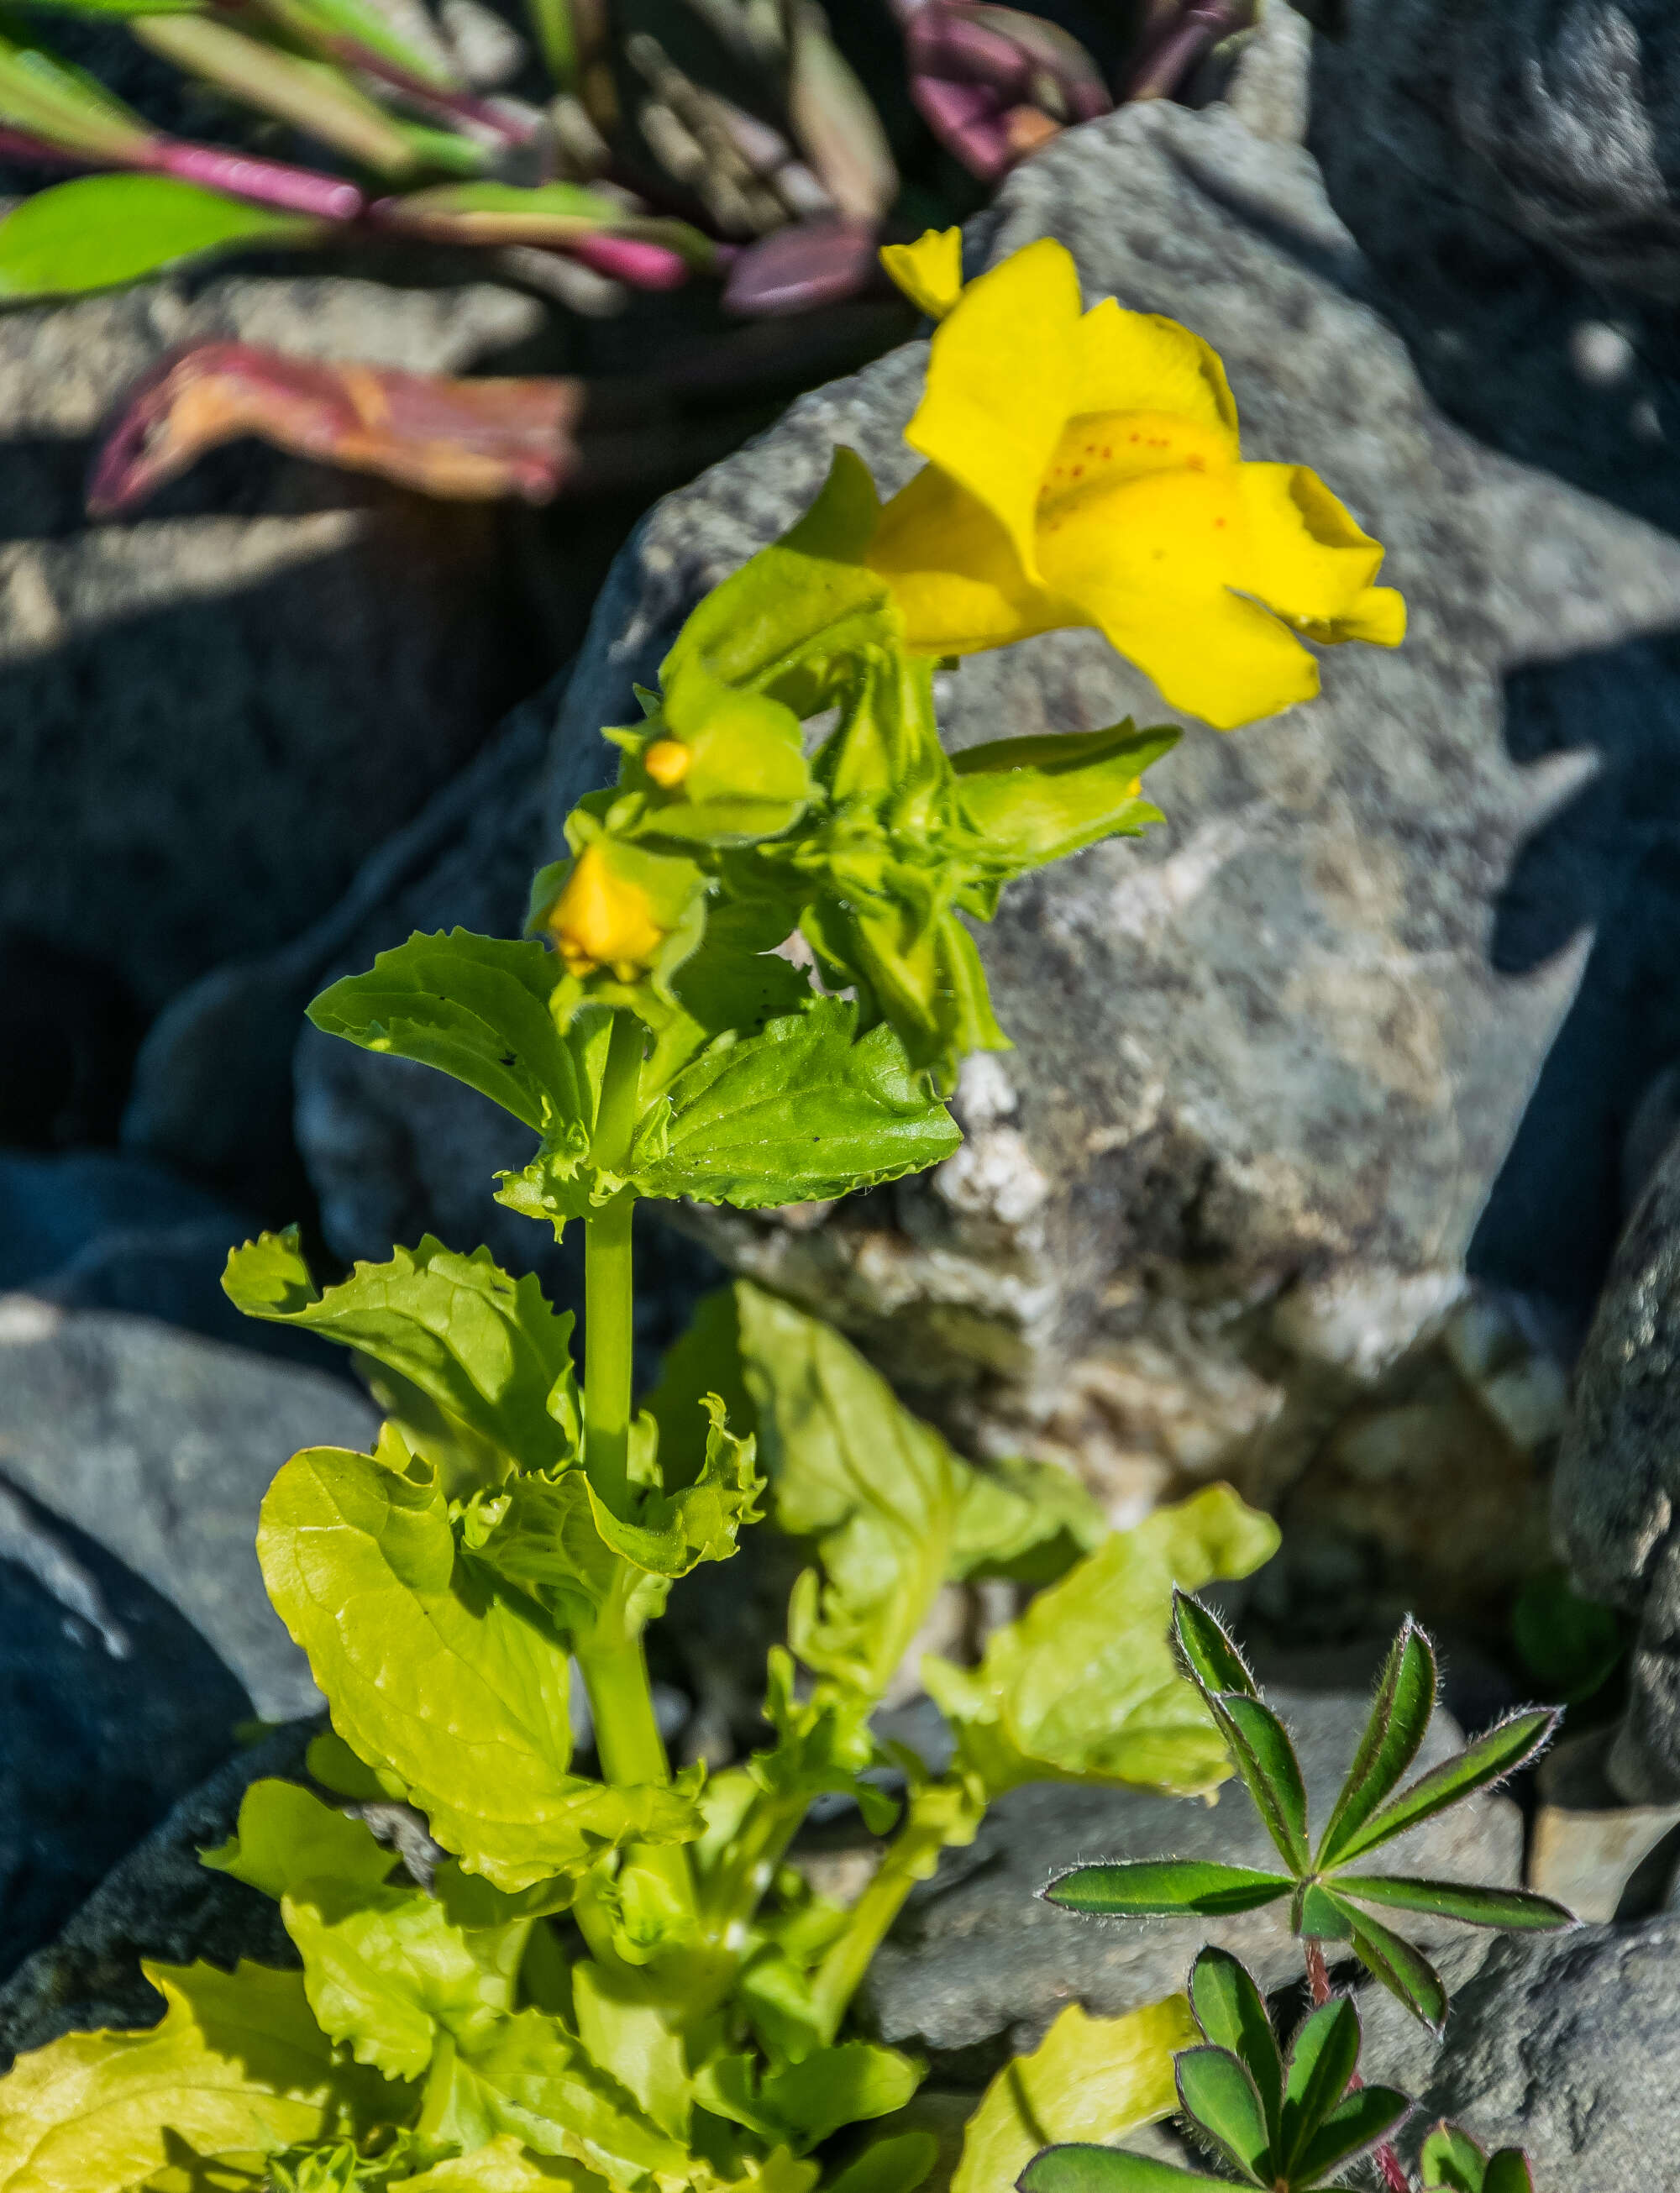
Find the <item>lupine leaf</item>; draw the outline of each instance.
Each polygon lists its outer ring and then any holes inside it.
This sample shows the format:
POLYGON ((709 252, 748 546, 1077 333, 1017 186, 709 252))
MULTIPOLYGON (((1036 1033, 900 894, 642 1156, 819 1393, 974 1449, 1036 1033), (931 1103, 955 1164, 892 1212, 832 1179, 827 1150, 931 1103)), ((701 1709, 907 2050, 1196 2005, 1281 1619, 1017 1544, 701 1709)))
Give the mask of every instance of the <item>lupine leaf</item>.
POLYGON ((1353 1910, 1340 1896, 1327 1891, 1327 1898, 1339 1908, 1347 1925, 1346 1936, 1360 1961, 1423 2023, 1438 2035, 1444 2023, 1448 2005, 1446 1990, 1433 1966, 1414 1946, 1364 1913, 1353 1910))
POLYGON ((1342 1841, 1339 1862, 1344 1864, 1479 1789, 1503 1779, 1537 1755, 1553 1734, 1560 1716, 1555 1709, 1528 1709, 1513 1715, 1466 1747, 1464 1750, 1424 1775, 1368 1818, 1359 1830, 1342 1841))
POLYGON ((1316 1863, 1322 1869, 1336 1864, 1348 1844, 1371 1814, 1389 1797, 1417 1754, 1434 1710, 1437 1678, 1435 1658, 1429 1639, 1408 1617, 1390 1650, 1361 1742, 1320 1843, 1316 1863))
POLYGON ((1182 2051, 1175 2059, 1176 2079, 1182 2105, 1197 2127, 1239 2173, 1253 2183, 1267 2182, 1277 2173, 1271 2166, 1270 2144, 1264 2109, 1250 2073, 1236 2057, 1222 2048, 1205 2046, 1182 2051))
POLYGON ((331 2132, 340 2110, 374 2102, 384 2083, 374 2075, 339 2064, 309 2010, 301 1974, 241 1963, 231 1976, 206 1965, 142 1967, 168 2006, 160 2024, 134 2032, 74 2033, 18 2058, 0 2093, 0 2188, 6 2193, 124 2193, 170 2161, 171 2136, 205 2153, 264 2153, 331 2132))
POLYGON ((1145 2156, 1102 2145, 1067 2143, 1046 2149, 1030 2162, 1017 2181, 1021 2193, 1186 2193, 1186 2189, 1206 2189, 1209 2180, 1203 2175, 1145 2156))
POLYGON ((956 1730, 960 1756, 993 1796, 1027 1781, 1050 1778, 1092 1778, 1196 1794, 1215 1786, 1229 1772, 1224 1748, 1197 1690, 1184 1678, 1167 1634, 1174 1584, 1195 1589, 1218 1577, 1246 1574, 1270 1555, 1276 1543, 1276 1526, 1246 1506, 1228 1486, 1215 1486, 1155 1513, 1132 1530, 1114 1533, 989 1640, 978 1669, 963 1669, 931 1656, 922 1665, 926 1686, 956 1730))
POLYGON ((568 1461, 577 1454, 582 1425, 570 1346, 574 1319, 549 1307, 534 1275, 513 1279, 496 1267, 486 1249, 462 1257, 427 1235, 414 1251, 400 1248, 381 1266, 358 1263, 347 1280, 323 1291, 314 1286, 293 1229, 267 1235, 231 1252, 222 1286, 244 1314, 313 1331, 368 1355, 418 1389, 457 1428, 502 1458, 497 1477, 510 1469, 540 1469, 568 1461))
POLYGON ((1230 1745, 1231 1755, 1264 1824, 1285 1861, 1297 1875, 1305 1872, 1309 1862, 1306 1801, 1304 1778, 1292 1743, 1279 1718, 1259 1699, 1236 1693, 1211 1700, 1214 1717, 1230 1745))
POLYGON ((1479 2144, 1460 2127, 1442 2121, 1433 2127, 1422 2144, 1420 2156, 1423 2184, 1428 2193, 1482 2193, 1488 2157, 1479 2144))
POLYGON ((1293 2036, 1287 2064, 1278 2158, 1284 2173, 1292 2175, 1317 2129, 1337 2105, 1357 2066, 1361 2041, 1360 2018, 1350 1999, 1344 1996, 1332 1999, 1310 2013, 1293 2036))
POLYGON ((1190 2002, 1201 2034, 1209 2044, 1229 2051, 1245 2064, 1254 2081, 1266 2114, 1269 2137, 1275 2151, 1279 2149, 1284 2087, 1283 2064, 1264 1997, 1245 1966, 1227 1950, 1208 1945, 1197 1955, 1190 1977, 1190 2002))
POLYGON ((1291 1877, 1213 1861, 1161 1859, 1115 1861, 1074 1868, 1059 1875, 1041 1892, 1046 1901, 1069 1910, 1100 1915, 1223 1915, 1260 1908, 1290 1893, 1291 1877))
POLYGON ((923 1074, 911 1070, 895 1034, 884 1022, 858 1037, 856 1005, 836 999, 816 999, 806 1011, 772 1022, 760 1033, 708 1051, 679 1074, 670 1085, 663 1154, 651 1164, 634 1165, 639 1194, 758 1209, 840 1195, 919 1171, 951 1154, 962 1137, 923 1074))
POLYGON ((1358 1901, 1425 1913, 1475 1925, 1517 1931, 1543 1931, 1574 1926, 1574 1916, 1561 1904, 1534 1892, 1410 1877, 1339 1874, 1334 1881, 1338 1895, 1358 1901))
POLYGON ((1482 2184, 1482 2193, 1533 2193, 1533 2183, 1527 2156, 1521 2149, 1505 2148, 1498 2150, 1489 2157, 1482 2184))
POLYGON ((257 1546, 270 1595, 331 1703, 335 1727, 358 1755, 376 1767, 387 1789, 420 1807, 438 1841, 500 1888, 512 1892, 583 1868, 619 1842, 682 1841, 699 1828, 691 1798, 679 1789, 607 1787, 570 1774, 570 1659, 531 1602, 504 1599, 489 1572, 458 1553, 436 1473, 408 1454, 387 1426, 378 1459, 330 1449, 306 1451, 282 1469, 263 1505, 257 1546))
POLYGON ((1341 2163, 1387 2136, 1408 2112, 1411 2105, 1408 2097, 1396 2090, 1368 2085, 1345 2097, 1323 2120, 1303 2147, 1290 2173, 1293 2182, 1304 2186, 1315 2186, 1341 2163))
POLYGON ((1190 1674, 1204 1690, 1215 1693, 1234 1693, 1258 1698, 1259 1689, 1241 1653, 1218 1618, 1188 1593, 1179 1589, 1174 1593, 1173 1616, 1175 1638, 1190 1674))
POLYGON ((1335 1895, 1316 1881, 1298 1887, 1295 1909, 1291 1918, 1295 1932, 1306 1938, 1342 1941, 1350 1938, 1351 1915, 1335 1895))
POLYGON ((206 254, 261 244, 297 245, 314 243, 325 232, 324 222, 275 212, 167 175, 108 175, 85 176, 36 192, 0 220, 0 296, 10 300, 73 294, 119 286, 206 254))
POLYGON ((966 2127, 950 2193, 998 2193, 1013 2181, 1046 2141, 1113 2140, 1171 2113, 1178 2101, 1173 2074, 1174 2052, 1195 2041, 1195 2034, 1184 1996, 1174 1995, 1116 2018, 1092 2018, 1076 2002, 1060 2012, 1036 2049, 1016 2058, 994 2077, 966 2127))

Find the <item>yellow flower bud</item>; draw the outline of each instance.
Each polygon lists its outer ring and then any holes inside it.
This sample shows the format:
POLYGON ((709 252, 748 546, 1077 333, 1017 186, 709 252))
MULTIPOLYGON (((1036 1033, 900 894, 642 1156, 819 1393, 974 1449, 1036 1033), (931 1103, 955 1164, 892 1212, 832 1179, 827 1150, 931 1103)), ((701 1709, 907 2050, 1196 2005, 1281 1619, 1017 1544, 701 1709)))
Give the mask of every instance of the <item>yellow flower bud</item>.
POLYGON ((662 790, 671 791, 682 783, 688 775, 692 764, 692 749, 686 745, 668 738, 661 738, 651 744, 642 756, 643 765, 649 777, 662 790))
POLYGON ((607 965, 621 981, 633 982, 651 965, 668 933, 656 921, 649 894, 639 885, 615 873, 611 860, 599 845, 590 845, 581 855, 548 921, 567 972, 582 977, 607 965))

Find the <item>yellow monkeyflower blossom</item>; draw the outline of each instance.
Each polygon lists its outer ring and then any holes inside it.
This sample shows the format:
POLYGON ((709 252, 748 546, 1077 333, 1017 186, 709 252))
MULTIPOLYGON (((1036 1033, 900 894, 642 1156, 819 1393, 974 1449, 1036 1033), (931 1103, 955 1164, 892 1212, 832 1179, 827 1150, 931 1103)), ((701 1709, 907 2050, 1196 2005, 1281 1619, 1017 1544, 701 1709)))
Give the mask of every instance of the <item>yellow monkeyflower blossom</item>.
MULTIPOLYGON (((890 584, 917 651, 962 656, 1066 626, 1092 626, 1154 679, 1168 702, 1225 730, 1311 697, 1319 689, 1318 662, 1297 638, 1397 645, 1406 629, 1402 597, 1373 583, 1385 553, 1308 467, 1241 460, 1236 409, 1219 359, 1206 342, 1174 322, 1104 302, 1084 312, 1074 260, 1058 242, 1033 243, 963 289, 933 336, 925 394, 905 436, 928 464, 884 509, 867 561, 890 584)), ((903 251, 930 291, 949 248, 932 234, 903 251)))
POLYGON ((651 896, 639 884, 618 873, 601 844, 586 846, 547 920, 568 973, 584 977, 603 966, 611 969, 620 981, 630 982, 653 962, 668 931, 657 921, 651 896))
POLYGON ((941 232, 929 229, 913 244, 884 246, 880 254, 881 263, 897 287, 928 316, 942 321, 955 306, 962 292, 962 232, 958 226, 941 232))

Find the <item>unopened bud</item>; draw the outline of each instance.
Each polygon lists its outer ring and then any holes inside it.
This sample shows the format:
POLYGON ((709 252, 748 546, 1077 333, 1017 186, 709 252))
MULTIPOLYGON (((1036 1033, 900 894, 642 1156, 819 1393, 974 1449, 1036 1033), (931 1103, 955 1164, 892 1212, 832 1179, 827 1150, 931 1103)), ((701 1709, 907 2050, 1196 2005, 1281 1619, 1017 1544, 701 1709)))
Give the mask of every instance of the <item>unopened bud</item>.
POLYGON ((616 873, 607 854, 597 845, 588 846, 579 858, 548 921, 561 958, 570 974, 582 977, 605 965, 622 982, 634 981, 650 966, 667 934, 655 920, 650 896, 640 885, 616 873))
POLYGON ((682 783, 688 775, 692 763, 692 748, 675 740, 662 738, 651 743, 642 757, 643 765, 648 776, 662 790, 672 790, 682 783))

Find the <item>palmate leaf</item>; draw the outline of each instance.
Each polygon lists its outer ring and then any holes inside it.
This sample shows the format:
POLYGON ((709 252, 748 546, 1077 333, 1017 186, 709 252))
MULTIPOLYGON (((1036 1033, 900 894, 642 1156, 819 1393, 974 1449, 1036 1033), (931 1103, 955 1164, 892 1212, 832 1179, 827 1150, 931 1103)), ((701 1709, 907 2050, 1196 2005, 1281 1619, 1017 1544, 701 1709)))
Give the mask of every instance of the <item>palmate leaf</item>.
POLYGON ((1284 2067, 1264 1997, 1246 1967, 1230 1953, 1210 1945, 1198 1955, 1190 1976, 1190 2001, 1195 2020, 1206 2041, 1236 2056, 1247 2070, 1263 2104, 1270 2146, 1277 2152, 1282 2131, 1284 2067))
POLYGON ((512 1469, 540 1470, 576 1457, 582 1422, 570 1347, 574 1319, 549 1307, 534 1275, 510 1278, 483 1248, 467 1257, 426 1236, 414 1251, 399 1248, 384 1265, 358 1263, 348 1279, 322 1291, 309 1274, 295 1227, 232 1251, 221 1284, 235 1306, 249 1316, 307 1329, 356 1349, 419 1389, 452 1427, 493 1458, 485 1473, 494 1482, 512 1469))
POLYGON ((167 2004, 159 2025, 134 2032, 75 2033, 20 2057, 0 2089, 0 2188, 6 2193, 124 2193, 169 2163, 172 2141, 204 2153, 267 2154, 390 2112, 393 2093, 378 2076, 339 2062, 308 2008, 301 1974, 241 1963, 231 1975, 202 1964, 185 1968, 142 1967, 167 2004))
POLYGON ((1533 1759, 1550 1740, 1561 1717, 1555 1709, 1530 1709, 1514 1714, 1467 1746, 1463 1751, 1424 1775, 1370 1817, 1357 1831, 1342 1839, 1339 1863, 1346 1863, 1447 1808, 1476 1790, 1502 1780, 1533 1759))
POLYGON ((408 1452, 387 1425, 377 1458, 330 1449, 305 1451, 281 1470, 263 1505, 257 1547, 270 1595, 330 1700, 335 1729, 358 1755, 377 1769, 387 1789, 421 1808, 437 1840, 499 1888, 512 1892, 587 1867, 603 1851, 625 1841, 679 1841, 698 1831, 698 1813, 684 1788, 612 1789, 570 1774, 570 1659, 533 1601, 503 1595, 491 1572, 458 1551, 437 1473, 408 1452))
POLYGON ((26 198, 0 222, 0 297, 11 301, 83 293, 119 286, 189 261, 221 251, 261 245, 298 246, 316 243, 329 232, 327 223, 251 204, 167 175, 89 175, 51 186, 26 198))
POLYGON ((1276 2174, 1265 2110, 1252 2076, 1239 2059, 1222 2048, 1205 2045, 1180 2053, 1175 2060, 1175 2073, 1181 2104, 1199 2131, 1241 2176, 1253 2183, 1270 2183, 1276 2174))
POLYGON ((995 2077, 965 2129, 962 2150, 949 2193, 998 2193, 1012 2184, 1046 2139, 1109 2141, 1168 2115, 1178 2103, 1173 2067, 1174 2053, 1196 2037, 1184 1996, 1174 1995, 1116 2018, 1093 2018, 1075 2002, 1061 2011, 1037 2048, 1015 2059, 995 2077))
POLYGON ((1339 1898, 1448 1918, 1467 1924, 1515 1931, 1548 1931, 1575 1926, 1575 1917, 1562 1904, 1534 1892, 1413 1877, 1339 1874, 1334 1884, 1339 1898))
POLYGON ((1338 2167, 1389 2136, 1412 2107, 1407 2096, 1395 2089, 1369 2085, 1345 2097, 1323 2120, 1303 2146, 1290 2172, 1292 2184, 1304 2187, 1318 2186, 1338 2167))
POLYGON ((1236 1645, 1215 1616, 1182 1588, 1174 1592, 1173 1620, 1175 1639, 1188 1672, 1204 1691, 1213 1693, 1233 1693, 1257 1698, 1259 1694, 1253 1676, 1236 1645))
POLYGON ((1262 1701, 1239 1693, 1210 1698, 1209 1704, 1260 1818, 1287 1864, 1298 1875, 1305 1870, 1308 1861, 1306 1796, 1303 1775, 1293 1746, 1280 1720, 1262 1701))
POLYGON ((1073 1912, 1108 1916, 1227 1915, 1263 1907, 1290 1894, 1291 1877, 1209 1860, 1118 1860, 1074 1868, 1056 1877, 1041 1892, 1046 1901, 1073 1912))
POLYGON ((1290 2045, 1275 2160, 1283 2174, 1293 2176, 1310 2143, 1339 2104, 1357 2066, 1361 2043, 1360 2018, 1350 1999, 1340 1996, 1319 2006, 1304 2019, 1290 2045))
POLYGON ((1321 1841, 1316 1861, 1321 1868, 1334 1865, 1347 1853, 1360 1829, 1394 1789, 1415 1756, 1429 1726, 1436 1702, 1437 1673, 1434 1652, 1427 1637, 1408 1616, 1389 1654, 1361 1743, 1321 1841))

